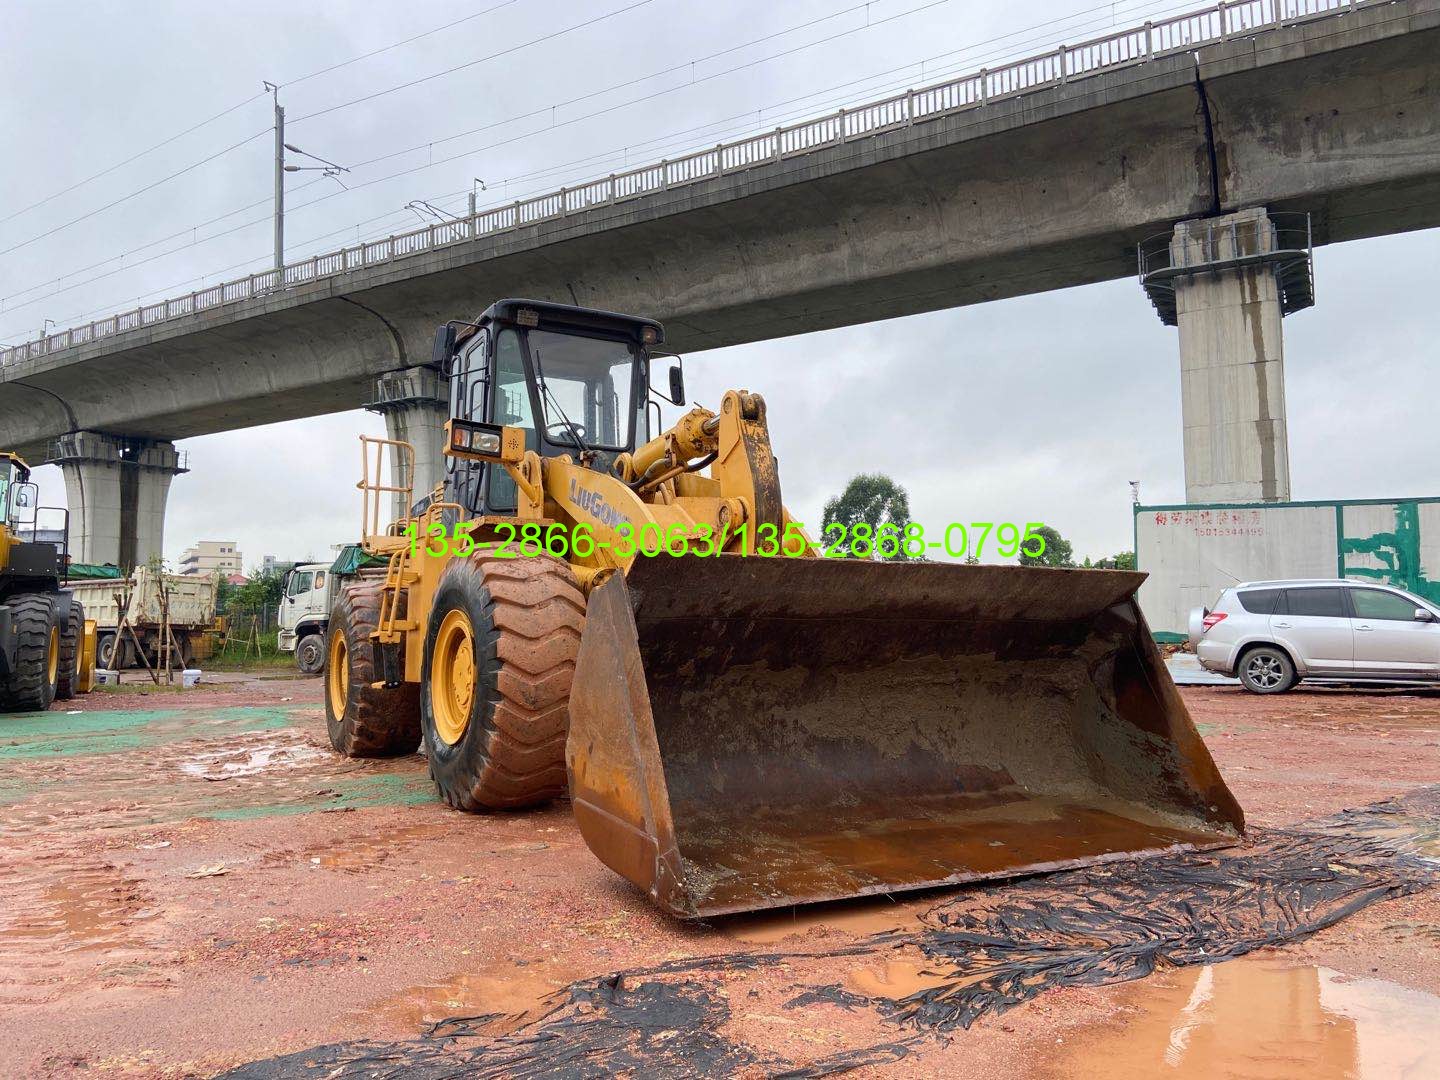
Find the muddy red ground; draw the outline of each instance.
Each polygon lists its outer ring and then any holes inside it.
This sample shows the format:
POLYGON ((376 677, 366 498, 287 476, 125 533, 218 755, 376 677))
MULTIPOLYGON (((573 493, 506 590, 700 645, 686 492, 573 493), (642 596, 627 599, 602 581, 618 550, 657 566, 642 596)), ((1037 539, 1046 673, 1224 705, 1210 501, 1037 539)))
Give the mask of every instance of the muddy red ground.
MULTIPOLYGON (((741 950, 821 949, 915 918, 928 902, 853 906, 687 927, 665 917, 588 854, 563 804, 528 814, 468 817, 434 803, 420 756, 385 763, 340 761, 328 751, 318 681, 270 678, 175 693, 105 692, 40 717, 6 719, 0 731, 0 1032, 0 1076, 207 1076, 247 1061, 342 1039, 412 1037, 430 1021, 454 1014, 519 1013, 575 979, 670 959, 741 950)), ((1306 941, 1228 964, 1160 973, 1138 983, 1053 991, 864 1076, 1154 1075, 1180 1038, 1182 1059, 1204 1075, 1218 1068, 1204 1023, 1175 1024, 1202 997, 1215 1015, 1245 1014, 1262 1058, 1278 1041, 1292 1049, 1254 1075, 1320 1074, 1382 1076, 1437 1061, 1405 1019, 1433 1008, 1440 993, 1440 890, 1379 903, 1306 941), (1264 1030, 1264 1000, 1314 998, 1309 1027, 1291 1011, 1264 1030), (1350 1043, 1334 1044, 1335 1015, 1350 1017, 1350 1043), (1377 1058, 1376 1046, 1401 1049, 1400 1059, 1377 1058)), ((1186 688, 1183 695, 1252 823, 1279 827, 1402 793, 1440 780, 1440 694, 1307 690, 1261 699, 1232 688, 1186 688)), ((726 974, 727 1036, 802 1062, 889 1037, 876 1013, 824 1004, 785 1009, 797 985, 834 982, 868 994, 902 994, 924 980, 923 964, 906 954, 805 960, 726 974)))

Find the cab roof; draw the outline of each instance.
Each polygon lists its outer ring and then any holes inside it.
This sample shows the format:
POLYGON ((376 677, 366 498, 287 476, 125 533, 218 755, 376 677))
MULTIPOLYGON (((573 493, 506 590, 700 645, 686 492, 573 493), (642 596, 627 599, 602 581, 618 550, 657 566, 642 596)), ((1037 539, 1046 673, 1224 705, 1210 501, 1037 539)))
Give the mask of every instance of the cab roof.
POLYGON ((539 328, 574 333, 598 332, 621 335, 641 343, 643 330, 648 327, 653 328, 656 335, 655 344, 664 344, 664 326, 658 321, 631 315, 596 309, 521 298, 510 298, 497 301, 487 308, 477 321, 481 326, 492 322, 517 323, 519 313, 523 310, 534 311, 539 315, 539 328))

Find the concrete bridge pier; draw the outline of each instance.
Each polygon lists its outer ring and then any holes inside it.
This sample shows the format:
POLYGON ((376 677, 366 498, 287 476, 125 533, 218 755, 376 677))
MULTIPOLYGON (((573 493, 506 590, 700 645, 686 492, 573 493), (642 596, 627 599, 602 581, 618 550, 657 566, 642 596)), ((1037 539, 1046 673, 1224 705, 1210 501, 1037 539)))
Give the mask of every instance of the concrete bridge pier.
POLYGON ((1284 388, 1283 315, 1314 303, 1307 219, 1279 223, 1260 207, 1218 217, 1179 222, 1164 248, 1141 249, 1142 279, 1164 322, 1179 328, 1186 500, 1190 503, 1287 501, 1291 496, 1284 388))
MULTIPOLYGON (((430 494, 434 487, 445 479, 444 425, 450 414, 445 380, 431 367, 415 367, 385 374, 377 379, 373 399, 365 408, 384 416, 388 438, 410 443, 414 450, 414 471, 412 489, 412 505, 430 494)), ((403 487, 408 483, 400 461, 392 454, 392 485, 403 487)), ((409 510, 402 495, 393 498, 392 520, 406 516, 409 510)))
POLYGON ((174 476, 187 470, 183 457, 170 441, 114 436, 92 431, 79 431, 60 436, 52 445, 47 462, 60 465, 65 480, 70 517, 70 553, 73 561, 116 565, 127 571, 163 554, 164 521, 169 488, 174 476))

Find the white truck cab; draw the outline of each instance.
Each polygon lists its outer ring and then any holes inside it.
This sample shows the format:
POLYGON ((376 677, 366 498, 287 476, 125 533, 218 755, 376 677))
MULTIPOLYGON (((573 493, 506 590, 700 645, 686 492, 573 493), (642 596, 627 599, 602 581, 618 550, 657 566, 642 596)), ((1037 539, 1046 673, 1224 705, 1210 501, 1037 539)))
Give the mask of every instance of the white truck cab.
POLYGON ((295 652, 298 670, 308 674, 318 673, 323 669, 326 655, 325 638, 333 599, 331 563, 299 563, 287 572, 284 582, 283 596, 279 608, 277 645, 281 652, 295 652))

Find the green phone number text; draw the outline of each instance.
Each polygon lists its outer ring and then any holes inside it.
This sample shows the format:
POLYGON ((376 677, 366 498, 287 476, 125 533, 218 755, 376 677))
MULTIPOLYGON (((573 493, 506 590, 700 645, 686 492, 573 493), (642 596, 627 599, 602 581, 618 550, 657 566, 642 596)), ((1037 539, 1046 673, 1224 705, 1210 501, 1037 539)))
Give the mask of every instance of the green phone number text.
POLYGON ((582 522, 574 525, 502 522, 492 527, 500 538, 480 543, 470 535, 471 523, 460 523, 451 532, 440 522, 431 523, 423 537, 413 522, 405 529, 412 557, 424 554, 440 558, 465 558, 478 552, 509 558, 541 556, 588 558, 604 550, 621 559, 636 555, 713 556, 729 550, 762 557, 803 557, 810 553, 827 558, 915 559, 943 555, 954 559, 983 557, 988 544, 999 557, 1039 557, 1046 549, 1040 523, 980 522, 947 524, 937 540, 915 521, 903 526, 887 523, 875 528, 866 523, 828 525, 818 543, 808 541, 801 525, 764 523, 753 529, 748 523, 734 528, 648 522, 637 527, 626 521, 614 527, 615 539, 597 538, 590 526, 582 522))

